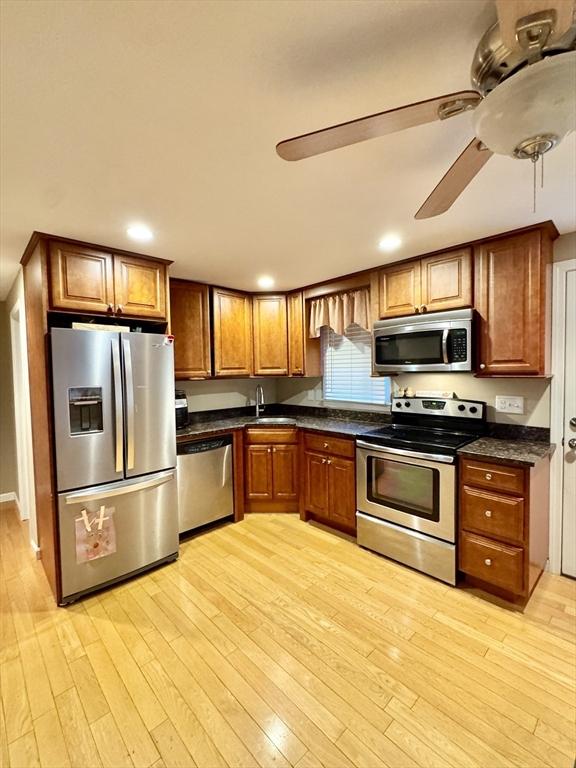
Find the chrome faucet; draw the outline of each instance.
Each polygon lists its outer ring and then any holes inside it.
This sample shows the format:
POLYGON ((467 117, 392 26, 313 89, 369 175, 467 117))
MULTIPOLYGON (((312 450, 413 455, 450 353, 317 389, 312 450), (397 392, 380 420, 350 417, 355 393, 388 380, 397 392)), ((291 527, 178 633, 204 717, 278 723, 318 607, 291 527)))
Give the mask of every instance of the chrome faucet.
POLYGON ((264 394, 262 385, 258 384, 256 388, 256 418, 259 418, 261 413, 264 409, 264 394))

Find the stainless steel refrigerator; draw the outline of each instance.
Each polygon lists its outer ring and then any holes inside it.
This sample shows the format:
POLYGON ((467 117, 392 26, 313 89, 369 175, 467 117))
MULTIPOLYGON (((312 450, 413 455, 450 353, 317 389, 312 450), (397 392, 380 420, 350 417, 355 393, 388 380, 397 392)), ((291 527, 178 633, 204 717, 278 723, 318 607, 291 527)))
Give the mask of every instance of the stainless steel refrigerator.
POLYGON ((58 522, 61 570, 62 604, 70 602, 85 593, 176 557, 178 552, 178 523, 173 349, 170 339, 163 335, 54 328, 51 333, 53 401, 58 499, 58 522))

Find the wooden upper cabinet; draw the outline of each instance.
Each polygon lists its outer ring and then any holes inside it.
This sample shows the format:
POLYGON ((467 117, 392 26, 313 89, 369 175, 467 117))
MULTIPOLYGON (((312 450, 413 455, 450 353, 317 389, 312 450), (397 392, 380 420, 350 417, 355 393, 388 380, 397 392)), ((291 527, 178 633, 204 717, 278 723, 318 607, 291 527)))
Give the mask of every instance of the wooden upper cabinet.
POLYGON ((254 375, 288 375, 288 344, 286 295, 253 295, 252 301, 254 348, 254 375))
POLYGON ((189 281, 170 279, 170 301, 171 329, 174 336, 174 359, 176 379, 206 378, 211 376, 209 297, 209 287, 189 281))
POLYGON ((475 250, 475 307, 478 313, 478 373, 482 375, 537 375, 546 373, 547 355, 546 325, 549 306, 546 293, 547 272, 551 258, 551 244, 548 234, 539 230, 534 230, 522 234, 509 236, 480 245, 475 250))
POLYGON ((49 245, 50 261, 50 309, 74 310, 100 313, 114 311, 114 295, 113 256, 109 253, 105 253, 85 247, 53 241, 49 245))
POLYGON ((166 318, 166 298, 167 280, 166 267, 163 263, 143 258, 124 255, 114 255, 114 279, 116 310, 118 314, 161 319, 166 318))
POLYGON ((379 287, 380 299, 380 318, 386 318, 414 314, 421 305, 420 274, 420 261, 413 261, 383 268, 380 272, 380 283, 379 287))
POLYGON ((252 357, 252 329, 251 300, 249 295, 225 289, 213 288, 213 328, 214 350, 214 376, 250 376, 253 370, 252 357))
POLYGON ((290 376, 303 376, 305 372, 304 343, 304 302, 302 292, 298 291, 287 295, 288 329, 288 371, 290 376))
POLYGON ((137 256, 112 254, 81 245, 50 240, 49 248, 50 260, 50 309, 94 313, 105 313, 146 318, 165 319, 167 315, 167 266, 164 262, 137 256))
POLYGON ((429 311, 446 310, 472 306, 472 264, 471 251, 468 247, 464 249, 424 258, 420 260, 421 298, 421 305, 420 310, 424 312, 429 311))

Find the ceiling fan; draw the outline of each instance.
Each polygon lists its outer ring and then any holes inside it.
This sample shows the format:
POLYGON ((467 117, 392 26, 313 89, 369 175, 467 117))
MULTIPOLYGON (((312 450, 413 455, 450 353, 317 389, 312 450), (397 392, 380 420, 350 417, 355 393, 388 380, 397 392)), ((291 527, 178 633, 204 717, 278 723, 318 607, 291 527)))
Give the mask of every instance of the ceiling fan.
POLYGON ((453 93, 374 114, 282 141, 275 147, 279 157, 291 161, 298 160, 437 120, 444 120, 473 109, 475 136, 453 164, 414 216, 418 219, 429 218, 446 212, 494 153, 507 155, 519 159, 531 159, 534 163, 560 142, 569 131, 576 129, 576 0, 496 0, 498 20, 482 37, 474 55, 471 71, 472 90, 453 93))

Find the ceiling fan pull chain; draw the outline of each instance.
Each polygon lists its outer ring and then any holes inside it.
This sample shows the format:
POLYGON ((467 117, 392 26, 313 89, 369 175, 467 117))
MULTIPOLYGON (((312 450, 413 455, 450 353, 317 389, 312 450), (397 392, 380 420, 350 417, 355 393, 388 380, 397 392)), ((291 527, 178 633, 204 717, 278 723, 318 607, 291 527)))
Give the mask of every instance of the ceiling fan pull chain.
POLYGON ((534 153, 531 159, 533 167, 533 213, 536 213, 536 166, 538 159, 538 153, 534 153))
POLYGON ((542 154, 541 159, 541 189, 545 188, 544 187, 544 154, 542 154))

